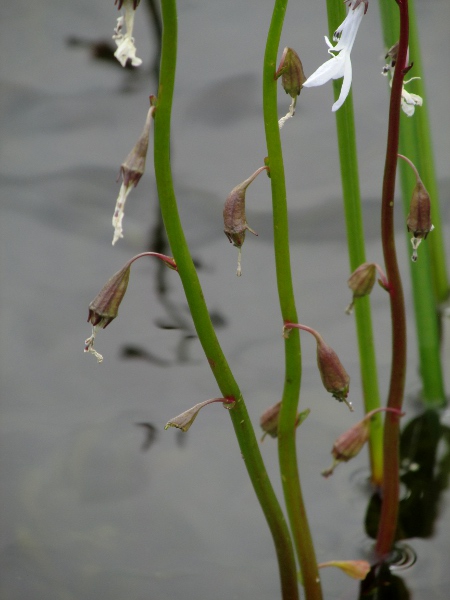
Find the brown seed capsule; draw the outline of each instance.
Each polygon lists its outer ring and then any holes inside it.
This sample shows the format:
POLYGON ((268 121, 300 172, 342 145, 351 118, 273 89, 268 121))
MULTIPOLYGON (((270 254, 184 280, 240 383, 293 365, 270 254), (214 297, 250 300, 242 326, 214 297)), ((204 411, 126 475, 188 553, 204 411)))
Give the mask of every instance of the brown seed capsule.
POLYGON ((282 85, 285 92, 295 99, 299 95, 304 83, 306 80, 303 69, 302 63, 297 53, 293 49, 286 47, 283 52, 283 54, 277 71, 274 77, 277 79, 281 76, 282 85))
POLYGON ((288 338, 290 330, 294 328, 306 331, 315 337, 317 344, 317 362, 321 378, 325 389, 332 394, 334 398, 341 402, 345 402, 351 412, 353 409, 352 404, 347 399, 349 388, 350 378, 340 361, 335 351, 329 346, 324 341, 320 334, 315 330, 305 325, 285 322, 283 329, 283 337, 288 338))
POLYGON ((240 250, 245 240, 245 235, 247 230, 255 235, 259 235, 255 231, 248 226, 245 213, 245 199, 246 189, 259 173, 269 168, 265 166, 259 168, 253 175, 234 188, 229 195, 226 200, 223 212, 224 226, 224 232, 231 243, 239 249, 238 267, 237 274, 239 277, 241 274, 241 269, 240 260, 241 252, 240 250))
POLYGON ((316 336, 317 344, 317 362, 321 378, 324 386, 327 391, 331 393, 334 398, 341 402, 345 402, 349 406, 350 410, 354 410, 347 400, 349 389, 350 378, 348 374, 339 359, 335 351, 329 346, 328 346, 320 336, 316 336))
POLYGON ((415 262, 417 259, 417 249, 422 240, 426 238, 428 234, 434 228, 431 222, 431 206, 430 197, 424 185, 414 164, 406 157, 399 154, 398 156, 404 160, 410 165, 414 172, 416 177, 416 184, 411 198, 410 207, 406 222, 408 231, 412 233, 413 237, 411 241, 413 248, 412 260, 415 262))
POLYGON ((129 280, 131 264, 127 263, 124 267, 110 278, 99 293, 89 305, 89 313, 88 320, 94 327, 101 328, 106 328, 109 323, 118 315, 118 309, 126 292, 129 280))

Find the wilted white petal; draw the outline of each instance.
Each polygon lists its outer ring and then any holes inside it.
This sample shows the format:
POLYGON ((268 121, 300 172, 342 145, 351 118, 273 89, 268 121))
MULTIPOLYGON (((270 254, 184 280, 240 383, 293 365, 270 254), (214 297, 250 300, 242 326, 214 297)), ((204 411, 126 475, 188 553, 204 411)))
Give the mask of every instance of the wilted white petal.
POLYGON ((124 209, 127 198, 131 191, 133 187, 133 183, 131 183, 127 186, 122 182, 118 197, 117 199, 113 217, 112 220, 112 224, 114 228, 114 235, 112 245, 116 243, 118 239, 123 238, 123 230, 122 223, 124 215, 124 209))
POLYGON ((122 16, 117 19, 117 23, 113 37, 118 47, 114 55, 124 68, 130 59, 132 66, 138 66, 142 64, 142 60, 136 56, 136 49, 132 35, 133 31, 135 11, 134 9, 132 0, 125 0, 123 7, 125 11, 125 17, 122 16), (123 31, 124 24, 125 22, 126 30, 124 34, 123 31))

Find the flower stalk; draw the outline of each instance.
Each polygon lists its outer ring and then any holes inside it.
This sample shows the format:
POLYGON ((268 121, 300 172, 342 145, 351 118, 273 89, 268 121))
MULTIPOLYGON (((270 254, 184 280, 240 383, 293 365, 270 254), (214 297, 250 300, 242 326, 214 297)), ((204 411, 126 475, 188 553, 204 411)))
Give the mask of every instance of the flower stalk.
MULTIPOLYGON (((359 179, 358 162, 352 93, 350 92, 348 99, 339 110, 335 112, 343 199, 350 271, 353 272, 366 261, 365 240, 359 179)), ((354 309, 363 396, 365 413, 382 406, 379 389, 370 300, 368 297, 358 299, 354 309)), ((370 422, 369 453, 372 484, 381 485, 383 468, 382 447, 383 426, 381 416, 377 414, 370 422)), ((332 0, 327 0, 328 27, 330 35, 345 16, 345 4, 332 0)), ((333 81, 334 99, 338 99, 340 92, 340 82, 333 81)))
POLYGON ((227 398, 234 398, 236 403, 229 413, 248 473, 273 537, 279 567, 283 600, 297 600, 299 596, 295 561, 289 531, 279 504, 263 463, 257 439, 248 414, 242 394, 235 380, 220 346, 204 299, 204 295, 186 241, 179 215, 173 184, 170 155, 171 117, 177 57, 177 9, 175 0, 163 0, 161 4, 163 27, 161 63, 157 110, 155 114, 154 135, 155 150, 154 155, 155 174, 162 216, 173 255, 175 260, 197 334, 211 369, 223 396, 227 398))
MULTIPOLYGON (((388 135, 382 194, 381 232, 383 252, 389 288, 392 330, 392 346, 391 371, 387 407, 401 411, 404 393, 406 370, 406 322, 403 289, 397 260, 394 233, 394 206, 395 184, 399 140, 400 118, 404 74, 408 70, 407 59, 408 54, 409 32, 408 0, 397 0, 400 17, 400 32, 397 58, 392 81, 389 110, 388 135)), ((384 431, 383 451, 384 463, 382 490, 383 495, 380 520, 376 545, 376 551, 380 558, 385 558, 391 550, 394 542, 398 516, 399 490, 399 416, 391 411, 386 415, 384 431)))

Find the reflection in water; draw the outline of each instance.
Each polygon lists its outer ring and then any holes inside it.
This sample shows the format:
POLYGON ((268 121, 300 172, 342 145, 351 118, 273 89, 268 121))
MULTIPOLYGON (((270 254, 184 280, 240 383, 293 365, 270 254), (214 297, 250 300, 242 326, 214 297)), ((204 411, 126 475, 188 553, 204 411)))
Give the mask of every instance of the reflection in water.
MULTIPOLYGON (((400 445, 400 454, 402 469, 400 481, 404 489, 403 497, 400 501, 398 528, 396 536, 397 540, 408 539, 413 537, 428 538, 432 536, 435 521, 438 514, 439 501, 442 493, 447 487, 450 469, 450 429, 442 425, 438 413, 429 409, 418 417, 414 418, 404 429, 401 434, 400 445), (443 456, 439 459, 438 446, 441 440, 446 441, 446 450, 443 456)), ((375 539, 377 534, 381 502, 377 491, 370 500, 365 519, 366 534, 375 539)))
POLYGON ((392 573, 388 565, 384 563, 380 565, 374 565, 364 581, 360 583, 359 599, 382 600, 409 600, 411 597, 410 593, 403 580, 392 573))

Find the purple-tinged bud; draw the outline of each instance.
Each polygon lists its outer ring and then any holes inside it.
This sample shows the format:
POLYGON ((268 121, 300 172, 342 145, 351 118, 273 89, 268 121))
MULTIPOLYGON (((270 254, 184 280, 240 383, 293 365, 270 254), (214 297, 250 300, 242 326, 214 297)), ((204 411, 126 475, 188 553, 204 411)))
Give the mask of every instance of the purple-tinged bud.
POLYGON ((323 471, 322 475, 327 478, 332 474, 337 465, 341 462, 346 462, 357 455, 368 440, 370 431, 369 422, 372 417, 379 412, 384 411, 393 412, 401 416, 404 415, 399 410, 388 408, 378 408, 366 414, 364 418, 338 437, 335 441, 332 449, 333 463, 330 468, 323 471))
MULTIPOLYGON (((260 421, 260 425, 264 432, 261 441, 261 443, 268 434, 275 439, 278 435, 278 429, 279 415, 281 406, 281 402, 279 402, 273 406, 268 408, 261 416, 260 421)), ((306 409, 298 414, 296 418, 295 425, 296 429, 306 419, 310 412, 310 409, 306 409)))
POLYGON ((344 402, 348 407, 350 411, 353 411, 352 403, 347 400, 349 389, 350 378, 334 350, 326 344, 318 332, 308 326, 286 322, 283 329, 283 336, 287 338, 291 329, 296 328, 307 331, 315 337, 317 344, 317 362, 321 378, 325 389, 332 394, 332 396, 340 402, 344 402))
POLYGON ((174 259, 159 253, 151 252, 144 252, 134 257, 126 263, 124 267, 110 278, 89 306, 88 322, 92 324, 92 335, 85 342, 84 352, 88 352, 96 357, 99 363, 103 361, 103 357, 93 348, 97 330, 106 328, 118 314, 118 310, 126 292, 129 280, 131 266, 134 261, 144 256, 152 256, 160 259, 172 270, 178 270, 174 259))
POLYGON ((275 74, 275 79, 278 79, 281 75, 282 86, 286 93, 290 95, 292 100, 287 114, 279 120, 279 128, 281 129, 286 121, 287 120, 295 115, 295 109, 298 96, 306 79, 301 61, 298 55, 293 49, 286 47, 284 50, 278 69, 275 74))
POLYGON ((353 309, 355 300, 358 298, 363 297, 371 293, 376 279, 376 270, 380 275, 379 283, 385 290, 389 291, 389 287, 387 279, 381 268, 375 263, 362 263, 352 274, 348 280, 348 286, 353 292, 353 296, 352 301, 346 309, 346 314, 351 314, 353 309))
POLYGON ((345 561, 329 561, 322 563, 318 564, 318 568, 331 567, 335 567, 340 569, 346 574, 354 579, 360 580, 364 580, 371 569, 370 565, 367 561, 361 560, 349 560, 345 561))
POLYGON ((122 224, 126 200, 132 189, 136 187, 144 173, 149 141, 149 133, 153 115, 156 109, 155 102, 155 97, 151 95, 150 100, 151 106, 148 112, 144 128, 137 142, 130 152, 121 166, 120 171, 122 178, 122 182, 115 208, 112 220, 112 224, 114 228, 114 235, 112 243, 114 245, 118 239, 123 238, 123 229, 122 224))
POLYGON ((245 196, 247 188, 261 171, 269 169, 265 166, 259 168, 253 175, 234 188, 229 195, 226 200, 223 212, 224 226, 224 232, 231 243, 239 249, 237 275, 241 277, 241 248, 245 240, 245 235, 247 230, 255 235, 259 235, 247 225, 245 211, 245 196))
POLYGON ((266 436, 266 435, 270 435, 271 437, 276 438, 278 433, 278 428, 279 414, 281 406, 281 402, 279 402, 264 411, 260 418, 260 425, 264 433, 261 439, 262 442, 266 436))
POLYGON ((235 403, 235 399, 230 397, 228 398, 213 398, 197 404, 174 418, 166 424, 164 429, 166 430, 170 427, 174 427, 180 429, 184 432, 188 431, 202 408, 207 405, 213 403, 221 402, 225 408, 229 410, 233 408, 235 403))
POLYGON ((408 231, 414 235, 411 241, 413 248, 412 261, 417 262, 417 249, 423 239, 426 239, 428 233, 434 229, 434 227, 431 222, 431 206, 430 197, 424 185, 414 164, 406 157, 399 154, 398 156, 404 160, 410 165, 414 172, 416 177, 416 184, 411 199, 409 213, 406 222, 408 231))
POLYGON ((285 92, 295 99, 299 95, 304 83, 306 80, 303 69, 302 63, 297 53, 293 49, 286 47, 284 50, 278 69, 275 74, 275 79, 277 79, 281 76, 282 85, 285 92))
POLYGON ((88 321, 95 327, 104 329, 118 314, 118 309, 126 292, 129 280, 131 264, 127 263, 123 268, 111 277, 91 303, 90 302, 88 321))

